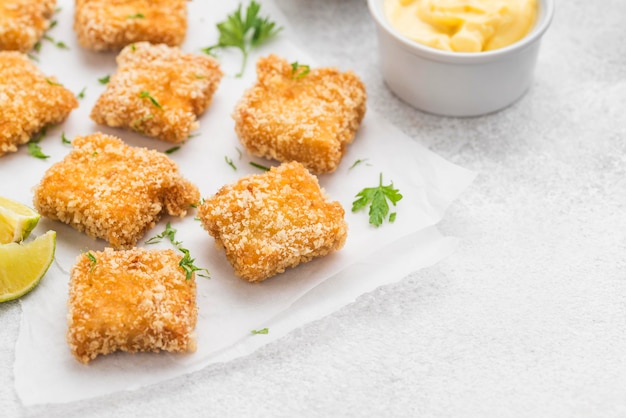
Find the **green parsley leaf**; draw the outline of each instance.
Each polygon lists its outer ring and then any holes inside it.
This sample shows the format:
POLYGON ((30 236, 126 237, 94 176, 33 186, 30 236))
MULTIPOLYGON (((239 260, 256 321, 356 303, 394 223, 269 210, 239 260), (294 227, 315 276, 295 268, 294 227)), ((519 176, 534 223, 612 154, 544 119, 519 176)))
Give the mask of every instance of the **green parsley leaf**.
POLYGON ((263 18, 259 17, 260 4, 253 0, 246 9, 245 16, 242 16, 242 5, 240 4, 235 12, 227 16, 226 20, 218 23, 217 26, 219 33, 218 43, 203 49, 206 54, 212 54, 214 49, 233 47, 238 48, 243 53, 243 59, 241 71, 235 76, 239 78, 243 75, 250 50, 262 44, 275 36, 282 28, 276 26, 275 22, 270 21, 268 17, 263 18))
POLYGON ((254 162, 250 162, 249 164, 254 167, 264 171, 270 171, 270 168, 254 162))
MULTIPOLYGON (((354 168, 358 165, 361 164, 366 163, 368 159, 367 158, 365 159, 358 159, 350 166, 348 170, 352 170, 354 168)), ((366 165, 370 165, 368 162, 366 165)))
POLYGON ((183 257, 179 263, 179 265, 185 272, 187 280, 191 279, 194 272, 204 272, 207 274, 202 274, 198 273, 199 276, 204 277, 210 277, 208 269, 197 267, 194 263, 195 259, 191 258, 189 250, 182 247, 182 242, 176 240, 175 234, 178 231, 170 226, 172 225, 168 222, 164 231, 160 234, 146 241, 145 244, 153 244, 161 242, 164 239, 168 239, 177 249, 183 253, 183 257))
POLYGON ((148 98, 154 106, 160 109, 162 109, 162 107, 159 103, 148 91, 144 90, 145 91, 141 91, 139 95, 140 98, 148 98))
POLYGON ((63 144, 71 144, 71 141, 66 138, 68 137, 66 137, 64 132, 62 132, 61 139, 63 144))
POLYGON ((234 163, 232 159, 227 156, 224 157, 224 158, 227 164, 232 167, 236 172, 237 168, 234 163))
POLYGON ((28 145, 28 154, 36 158, 42 159, 46 159, 50 157, 50 156, 43 153, 41 147, 35 142, 29 142, 28 145))
MULTIPOLYGON (((352 209, 352 213, 364 208, 369 205, 369 223, 377 227, 381 225, 389 213, 389 205, 387 201, 389 201, 395 206, 397 202, 401 200, 403 196, 399 192, 399 190, 393 188, 393 183, 383 187, 382 177, 382 173, 380 173, 379 187, 365 188, 356 195, 358 199, 353 202, 352 209)), ((397 215, 393 214, 389 218, 389 222, 394 222, 397 215)))
POLYGON ((177 151, 182 147, 179 146, 175 146, 173 147, 168 149, 163 152, 166 154, 171 154, 177 151))
POLYGON ((79 99, 83 99, 85 96, 86 87, 85 87, 78 93, 77 98, 79 99))
POLYGON ((292 79, 299 79, 304 77, 309 74, 310 70, 310 66, 308 65, 303 65, 299 64, 296 60, 296 62, 291 63, 292 71, 292 79))
POLYGON ((146 16, 142 13, 135 13, 137 14, 129 15, 125 18, 127 19, 144 19, 146 16))
POLYGON ((191 279, 194 272, 204 272, 204 274, 198 273, 199 276, 204 277, 210 277, 208 269, 204 268, 197 267, 194 263, 195 259, 191 258, 189 250, 179 247, 178 249, 182 252, 184 256, 179 263, 179 265, 185 272, 186 276, 186 280, 191 279))
POLYGON ((135 131, 142 133, 144 132, 143 128, 140 125, 144 122, 153 118, 154 116, 153 114, 149 114, 139 118, 134 121, 133 122, 132 126, 135 131))
POLYGON ((109 83, 110 79, 110 75, 107 75, 103 77, 98 79, 98 80, 101 84, 105 84, 109 83))
POLYGON ((262 328, 264 329, 257 330, 253 330, 252 329, 251 334, 255 335, 262 334, 267 334, 269 333, 269 329, 267 328, 262 328))
POLYGON ((59 83, 52 80, 48 78, 45 79, 47 83, 53 86, 61 86, 63 85, 59 83))
POLYGON ((95 255, 90 252, 86 252, 85 255, 91 262, 91 266, 89 272, 91 273, 95 268, 97 264, 97 260, 95 256, 95 255))
POLYGON ((165 229, 162 233, 155 236, 144 242, 147 244, 155 244, 160 242, 164 239, 167 238, 174 246, 178 247, 183 244, 175 239, 175 235, 177 231, 175 228, 172 228, 170 223, 168 222, 165 229))

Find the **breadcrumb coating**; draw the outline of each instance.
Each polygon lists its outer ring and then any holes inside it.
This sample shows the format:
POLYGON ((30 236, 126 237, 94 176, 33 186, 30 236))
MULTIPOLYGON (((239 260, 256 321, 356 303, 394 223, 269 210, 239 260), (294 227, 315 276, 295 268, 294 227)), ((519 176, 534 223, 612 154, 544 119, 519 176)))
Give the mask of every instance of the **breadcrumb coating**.
POLYGON ((289 162, 273 168, 268 172, 242 178, 233 184, 224 186, 212 197, 204 201, 198 208, 198 215, 204 227, 215 240, 217 246, 223 248, 236 275, 251 282, 259 282, 314 258, 326 255, 343 247, 347 236, 347 224, 344 219, 344 210, 339 202, 329 201, 315 176, 309 173, 303 165, 297 162, 289 162))
POLYGON ((214 93, 218 88, 222 75, 219 63, 213 57, 186 53, 175 47, 169 47, 163 44, 155 45, 146 42, 142 42, 126 46, 117 57, 118 68, 111 77, 104 92, 98 99, 91 113, 91 117, 96 123, 113 127, 122 127, 152 137, 175 143, 179 143, 188 139, 190 132, 198 128, 197 117, 209 107, 214 93))
POLYGON ((74 108, 78 108, 78 102, 74 94, 59 83, 55 77, 45 75, 30 61, 26 55, 15 51, 0 51, 0 157, 8 152, 17 152, 17 146, 28 142, 32 136, 46 126, 63 122, 74 108))
POLYGON ((61 161, 54 164, 47 170, 39 184, 34 189, 34 206, 41 215, 66 223, 92 237, 105 239, 114 249, 129 248, 135 245, 147 230, 151 229, 164 213, 174 216, 184 217, 191 205, 197 203, 200 197, 199 190, 179 173, 177 165, 164 154, 148 149, 128 146, 118 138, 100 133, 75 138, 72 142, 74 149, 61 161))
POLYGON ((346 146, 352 142, 366 111, 366 93, 364 84, 352 71, 341 72, 333 68, 311 69, 307 75, 298 74, 286 60, 275 55, 270 55, 257 61, 257 83, 246 91, 234 110, 235 129, 242 144, 253 155, 285 162, 296 160, 316 174, 333 172, 339 164, 346 150, 346 146))
POLYGON ((0 3, 0 50, 11 50, 25 52, 31 50, 44 33, 50 27, 50 19, 54 12, 56 4, 56 0, 2 0, 0 3))
POLYGON ((76 0, 76 6, 74 20, 74 28, 79 44, 85 48, 96 51, 118 50, 132 43, 144 41, 155 43, 161 43, 173 46, 180 46, 185 39, 187 27, 187 0, 76 0))
POLYGON ((193 352, 196 348, 195 328, 197 320, 196 289, 195 275, 187 281, 185 271, 178 265, 183 256, 173 250, 150 250, 139 248, 118 252, 108 248, 101 252, 93 251, 79 255, 71 271, 67 318, 68 326, 66 337, 71 352, 77 360, 85 364, 98 356, 118 351, 133 353, 141 351, 193 352))

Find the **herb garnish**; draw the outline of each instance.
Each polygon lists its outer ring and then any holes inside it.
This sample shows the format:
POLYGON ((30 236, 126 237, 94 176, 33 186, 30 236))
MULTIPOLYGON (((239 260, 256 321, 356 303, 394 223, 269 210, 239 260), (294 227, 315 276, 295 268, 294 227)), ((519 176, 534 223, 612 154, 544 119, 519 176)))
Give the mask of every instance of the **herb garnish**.
POLYGON ((46 78, 45 81, 49 84, 53 86, 62 86, 62 84, 54 81, 48 78, 46 78))
POLYGON ((145 17, 146 16, 142 13, 135 13, 137 14, 129 15, 125 18, 127 19, 144 19, 145 17))
POLYGON ((182 147, 179 146, 175 146, 173 147, 168 149, 163 152, 166 154, 171 154, 177 151, 182 147))
POLYGON ((86 257, 91 261, 91 266, 89 272, 91 273, 95 268, 97 264, 97 260, 95 256, 90 252, 86 252, 88 253, 85 253, 86 257))
POLYGON ((179 265, 185 272, 187 280, 191 279, 194 272, 206 272, 206 274, 197 273, 199 276, 208 278, 210 273, 207 268, 201 268, 194 265, 195 259, 192 258, 188 249, 182 247, 182 242, 176 240, 175 235, 177 230, 171 227, 171 223, 167 222, 165 230, 161 233, 151 238, 144 243, 149 244, 155 244, 160 242, 165 238, 171 242, 177 249, 183 253, 183 257, 179 263, 179 265))
POLYGON ((142 98, 148 98, 154 106, 160 109, 162 109, 162 107, 158 101, 152 96, 151 95, 149 91, 144 90, 140 92, 139 97, 142 98))
POLYGON ((61 49, 65 49, 69 50, 70 48, 64 42, 60 41, 56 41, 55 39, 48 35, 44 35, 43 38, 44 39, 52 43, 57 47, 61 49))
POLYGON ((261 5, 253 0, 246 9, 245 13, 245 17, 242 17, 241 2, 236 11, 228 16, 226 20, 218 23, 217 26, 219 33, 218 43, 201 50, 204 52, 211 55, 214 49, 233 47, 240 49, 243 55, 243 60, 240 72, 235 77, 242 77, 245 69, 249 51, 267 41, 276 35, 282 28, 276 26, 275 22, 270 21, 268 17, 262 18, 258 16, 261 5))
POLYGON ((77 98, 79 99, 83 99, 85 96, 85 92, 87 87, 85 87, 78 93, 77 98))
POLYGON ((28 145, 28 154, 32 156, 41 159, 46 159, 50 157, 50 156, 43 153, 41 147, 35 142, 29 142, 28 145))
POLYGON ((61 139, 62 143, 65 144, 71 144, 71 141, 67 139, 64 132, 62 132, 61 139))
MULTIPOLYGON (((358 165, 364 163, 365 163, 369 160, 366 158, 364 159, 358 159, 350 166, 348 170, 350 170, 354 168, 358 165)), ((366 165, 370 165, 368 162, 366 165)))
POLYGON ((133 122, 132 126, 134 130, 139 132, 142 133, 144 132, 142 128, 139 125, 144 122, 153 118, 155 116, 152 114, 148 114, 137 119, 133 122))
POLYGON ((41 148, 38 143, 44 138, 47 132, 48 126, 44 126, 37 134, 33 136, 28 144, 28 154, 36 158, 42 159, 46 159, 50 157, 50 156, 43 153, 41 148))
POLYGON ((105 84, 109 83, 110 79, 110 75, 107 75, 101 78, 98 78, 98 80, 101 84, 105 84))
POLYGON ((251 334, 255 335, 262 334, 267 334, 269 333, 269 329, 267 328, 262 328, 264 329, 257 330, 253 330, 252 329, 251 334))
POLYGON ((227 156, 224 157, 224 158, 227 164, 232 167, 236 172, 237 168, 234 163, 232 159, 227 156))
POLYGON ((310 70, 310 66, 308 65, 303 65, 299 64, 296 60, 296 62, 291 63, 292 73, 292 79, 296 80, 301 78, 304 77, 309 74, 310 70))
MULTIPOLYGON (((397 202, 401 200, 403 196, 399 192, 399 190, 393 188, 393 183, 383 187, 381 172, 378 187, 369 188, 365 188, 356 195, 358 199, 353 202, 352 211, 353 213, 369 205, 369 223, 377 227, 381 225, 389 213, 389 209, 388 200, 395 206, 397 202)), ((389 222, 394 222, 397 214, 393 213, 389 216, 389 222)))
POLYGON ((251 161, 249 164, 254 167, 264 171, 270 171, 270 168, 257 163, 251 161))

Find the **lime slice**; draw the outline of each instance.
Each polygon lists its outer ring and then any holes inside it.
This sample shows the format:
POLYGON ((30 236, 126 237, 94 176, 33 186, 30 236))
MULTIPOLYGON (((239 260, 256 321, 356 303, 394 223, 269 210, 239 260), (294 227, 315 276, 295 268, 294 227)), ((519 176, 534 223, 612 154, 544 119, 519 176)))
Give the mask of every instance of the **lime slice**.
POLYGON ((48 231, 47 233, 38 237, 34 240, 27 243, 18 243, 0 244, 0 302, 12 300, 20 297, 32 290, 41 280, 47 271, 54 258, 56 243, 56 231, 48 231))
POLYGON ((35 228, 41 216, 32 209, 22 204, 0 196, 0 244, 4 244, 14 242, 20 242, 27 238, 32 230, 35 228))

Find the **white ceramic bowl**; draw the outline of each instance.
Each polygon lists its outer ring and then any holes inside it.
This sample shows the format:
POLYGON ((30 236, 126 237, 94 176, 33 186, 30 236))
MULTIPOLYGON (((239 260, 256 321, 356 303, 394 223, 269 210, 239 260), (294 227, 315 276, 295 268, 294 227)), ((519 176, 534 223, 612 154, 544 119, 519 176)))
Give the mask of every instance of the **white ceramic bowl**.
POLYGON ((384 11, 384 0, 368 0, 369 9, 377 27, 380 61, 383 76, 387 85, 398 97, 418 109, 434 114, 464 117, 481 115, 497 111, 511 105, 527 91, 531 84, 541 39, 551 22, 554 12, 554 0, 540 0, 537 21, 531 32, 518 42, 503 48, 486 52, 470 53, 450 52, 429 47, 408 39, 400 33, 387 21, 384 11))

